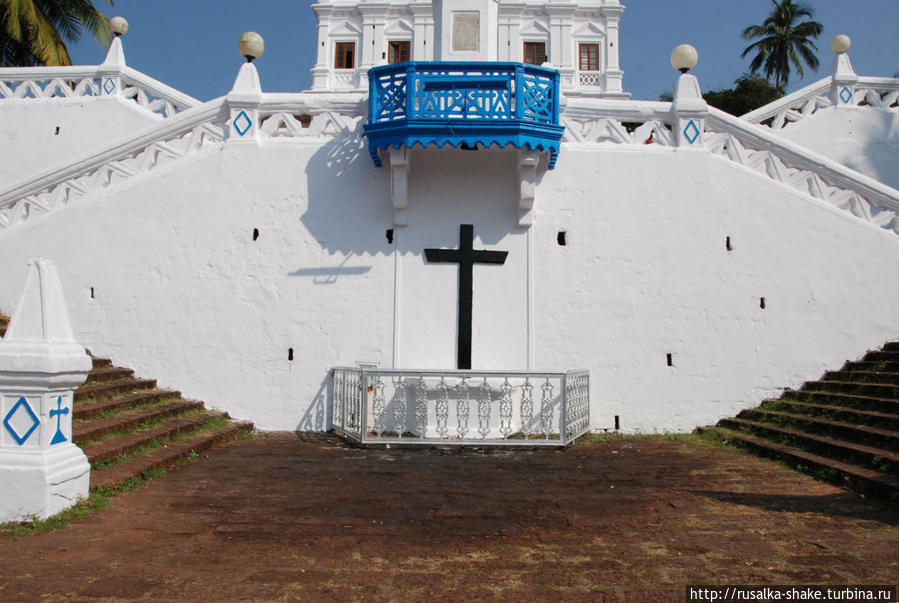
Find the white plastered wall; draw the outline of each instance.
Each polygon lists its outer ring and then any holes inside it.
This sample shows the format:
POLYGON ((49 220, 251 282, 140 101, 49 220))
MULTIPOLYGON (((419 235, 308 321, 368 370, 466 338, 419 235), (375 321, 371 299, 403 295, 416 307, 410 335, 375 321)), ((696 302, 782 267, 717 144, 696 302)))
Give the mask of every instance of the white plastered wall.
POLYGON ((0 308, 9 312, 21 287, 27 258, 41 255, 58 264, 78 339, 98 353, 266 429, 325 429, 328 370, 335 365, 370 364, 453 368, 457 271, 451 266, 426 266, 421 256, 423 247, 457 248, 460 223, 473 223, 477 247, 510 251, 507 266, 475 267, 475 367, 522 369, 531 357, 533 370, 591 369, 592 427, 609 428, 617 414, 625 431, 679 431, 715 421, 854 358, 899 333, 899 237, 703 152, 565 144, 555 171, 545 172, 538 187, 534 226, 518 228, 514 152, 415 150, 411 166, 408 227, 394 227, 387 168, 375 168, 358 140, 340 139, 256 148, 253 144, 230 144, 218 155, 181 163, 0 234, 0 308), (566 231, 567 246, 557 244, 558 231, 566 231))
POLYGON ((885 110, 868 107, 842 107, 821 109, 809 116, 778 131, 780 135, 894 188, 899 188, 899 122, 897 110, 885 110))
POLYGON ((22 100, 4 100, 0 105, 0 120, 4 125, 0 132, 0 182, 5 186, 27 178, 59 164, 91 153, 137 132, 160 120, 159 116, 139 107, 131 100, 112 98, 30 99, 22 100))

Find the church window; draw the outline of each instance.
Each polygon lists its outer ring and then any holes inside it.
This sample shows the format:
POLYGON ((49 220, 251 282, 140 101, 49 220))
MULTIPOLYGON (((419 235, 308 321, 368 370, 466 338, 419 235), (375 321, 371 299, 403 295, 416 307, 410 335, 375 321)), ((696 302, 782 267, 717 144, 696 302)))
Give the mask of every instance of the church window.
POLYGON ((545 42, 524 42, 523 57, 523 62, 531 64, 540 65, 546 61, 546 46, 545 42))
POLYGON ((337 42, 335 49, 335 69, 351 69, 355 67, 355 42, 337 42))
POLYGON ((389 49, 388 62, 390 64, 409 61, 411 56, 410 41, 391 41, 389 44, 389 49))
POLYGON ((579 69, 582 71, 599 71, 599 44, 581 43, 579 46, 579 69))

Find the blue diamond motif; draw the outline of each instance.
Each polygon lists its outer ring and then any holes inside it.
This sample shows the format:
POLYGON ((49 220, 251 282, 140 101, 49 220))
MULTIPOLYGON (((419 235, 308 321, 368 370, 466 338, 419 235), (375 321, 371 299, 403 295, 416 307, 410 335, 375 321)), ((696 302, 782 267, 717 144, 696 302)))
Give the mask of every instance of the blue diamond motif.
POLYGON ((683 132, 690 144, 693 144, 700 135, 700 131, 694 120, 690 120, 685 128, 683 132))
POLYGON ((839 95, 843 102, 848 104, 851 100, 853 96, 852 91, 847 87, 849 86, 844 86, 839 95))
POLYGON ((242 136, 249 130, 252 125, 252 123, 246 112, 242 110, 235 118, 232 123, 239 134, 242 136))
POLYGON ((107 94, 111 94, 115 90, 116 86, 115 82, 110 78, 106 78, 103 85, 103 89, 107 94))
POLYGON ((4 425, 20 447, 24 444, 40 423, 39 419, 30 406, 24 397, 20 397, 17 402, 7 414, 3 422, 4 425), (9 422, 21 408, 24 408, 26 413, 30 416, 32 423, 31 427, 21 436, 9 422))

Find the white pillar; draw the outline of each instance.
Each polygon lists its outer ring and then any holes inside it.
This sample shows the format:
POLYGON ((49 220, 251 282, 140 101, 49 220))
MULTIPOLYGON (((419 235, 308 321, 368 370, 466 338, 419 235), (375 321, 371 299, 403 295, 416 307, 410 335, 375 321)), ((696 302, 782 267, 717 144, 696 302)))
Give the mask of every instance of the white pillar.
POLYGON ((251 62, 247 62, 241 67, 232 89, 226 97, 226 102, 229 109, 229 118, 227 136, 229 142, 251 142, 255 144, 258 140, 259 125, 260 118, 258 108, 262 100, 262 93, 260 79, 255 66, 251 62))
POLYGON ((709 111, 707 103, 703 99, 697 78, 689 73, 684 73, 679 77, 676 88, 674 101, 672 105, 673 121, 675 125, 676 146, 686 148, 703 148, 703 141, 704 121, 709 111))
POLYGON ((123 89, 122 72, 126 65, 121 37, 115 36, 111 43, 106 57, 104 61, 99 67, 98 71, 100 75, 100 87, 104 96, 121 96, 123 89))
POLYGON ((842 35, 834 38, 831 45, 835 55, 832 72, 832 81, 830 93, 830 99, 835 107, 854 106, 858 104, 859 100, 854 98, 856 85, 858 81, 858 76, 852 67, 848 52, 850 41, 848 36, 842 35))
POLYGON ((0 485, 0 522, 49 517, 73 505, 89 493, 90 465, 84 453, 72 443, 73 391, 84 381, 93 364, 83 347, 75 343, 59 278, 55 267, 49 261, 38 259, 30 262, 24 293, 9 326, 5 339, 0 340, 0 485))

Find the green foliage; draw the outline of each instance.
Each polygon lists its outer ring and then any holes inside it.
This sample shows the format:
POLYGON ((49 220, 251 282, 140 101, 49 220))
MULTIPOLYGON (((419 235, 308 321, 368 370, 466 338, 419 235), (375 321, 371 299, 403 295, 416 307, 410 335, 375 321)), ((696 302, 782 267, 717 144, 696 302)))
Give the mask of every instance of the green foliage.
POLYGON ((742 35, 747 41, 756 40, 743 51, 741 59, 754 52, 750 65, 750 70, 753 74, 763 69, 766 79, 772 80, 776 87, 782 91, 786 88, 793 68, 800 77, 804 77, 803 62, 815 72, 820 63, 815 53, 817 47, 812 40, 821 34, 823 27, 819 22, 813 21, 814 9, 809 5, 788 0, 772 0, 773 9, 767 19, 760 25, 753 25, 746 28, 742 35), (801 17, 808 17, 809 21, 797 22, 801 17))
MULTIPOLYGON (((108 44, 111 34, 107 18, 94 6, 92 0, 0 0, 0 19, 3 25, 0 29, 0 66, 71 65, 66 43, 79 41, 83 29, 87 29, 104 46, 108 44)), ((105 0, 111 5, 113 0, 105 0)))
POLYGON ((736 116, 742 115, 767 104, 781 97, 782 93, 767 80, 758 75, 744 74, 735 80, 735 87, 730 89, 714 90, 706 92, 703 96, 708 104, 736 116))

